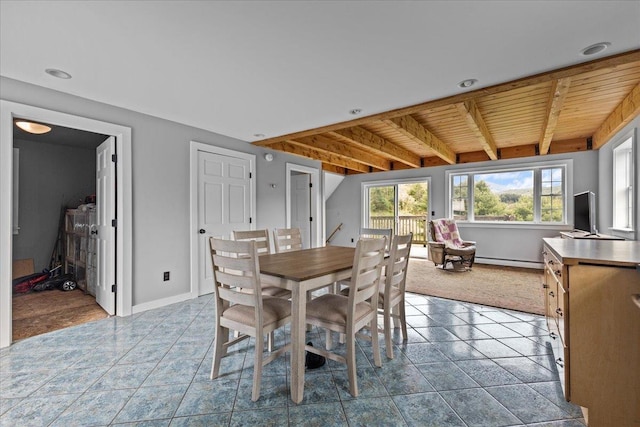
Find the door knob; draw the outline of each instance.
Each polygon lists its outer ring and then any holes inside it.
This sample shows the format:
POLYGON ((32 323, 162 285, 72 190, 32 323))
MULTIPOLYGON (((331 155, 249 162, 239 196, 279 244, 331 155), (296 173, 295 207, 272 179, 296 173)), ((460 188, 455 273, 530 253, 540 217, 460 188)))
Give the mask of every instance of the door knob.
POLYGON ((199 233, 201 234, 205 234, 206 231, 203 229, 199 229, 199 233))

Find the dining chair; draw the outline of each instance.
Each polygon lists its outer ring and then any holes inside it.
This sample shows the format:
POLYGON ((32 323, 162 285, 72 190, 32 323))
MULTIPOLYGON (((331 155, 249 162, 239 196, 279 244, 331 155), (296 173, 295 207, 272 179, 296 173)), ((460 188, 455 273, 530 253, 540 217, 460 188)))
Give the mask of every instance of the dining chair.
MULTIPOLYGON (((347 365, 350 392, 353 397, 358 397, 358 390, 356 370, 356 333, 365 327, 369 327, 370 331, 377 331, 377 320, 378 292, 385 252, 386 238, 380 239, 360 239, 356 246, 351 277, 351 291, 348 296, 330 293, 322 295, 308 302, 306 306, 307 312, 306 320, 308 324, 312 324, 325 329, 327 337, 326 350, 308 345, 304 347, 308 351, 347 365), (330 338, 331 330, 345 335, 347 352, 346 357, 331 352, 331 342, 330 338)), ((361 336, 371 340, 375 366, 382 367, 379 348, 378 333, 371 333, 371 336, 361 336)))
MULTIPOLYGON (((393 230, 391 229, 362 228, 360 228, 359 238, 375 238, 386 237, 387 241, 386 251, 389 251, 389 245, 391 241, 393 230)), ((350 283, 350 279, 337 282, 333 285, 333 292, 338 293, 342 292, 348 289, 350 283)))
MULTIPOLYGON (((233 236, 235 241, 255 241, 258 253, 258 255, 267 254, 271 254, 271 247, 268 229, 259 229, 255 230, 233 231, 233 236)), ((262 295, 287 299, 291 299, 291 291, 275 286, 269 286, 269 284, 263 282, 262 287, 262 295)), ((270 333, 268 336, 267 348, 270 353, 273 349, 274 333, 270 333)), ((242 256, 247 254, 238 254, 242 256)))
POLYGON ((259 400, 262 368, 291 348, 289 343, 266 357, 263 356, 264 336, 291 322, 291 303, 285 299, 266 296, 261 292, 259 260, 256 241, 239 241, 225 240, 211 237, 210 248, 214 275, 215 305, 216 321, 213 358, 210 379, 216 379, 219 374, 221 358, 226 355, 228 348, 249 337, 254 337, 254 372, 253 376, 252 401, 259 400), (229 330, 238 331, 240 335, 229 340, 229 330))
MULTIPOLYGON (((268 229, 258 229, 260 230, 233 231, 233 238, 237 241, 255 241, 258 252, 258 255, 267 254, 271 254, 271 246, 268 229)), ((287 299, 291 297, 291 292, 276 286, 270 286, 267 284, 262 286, 262 291, 263 295, 278 297, 287 299)))
MULTIPOLYGON (((393 231, 391 228, 387 229, 368 228, 360 228, 360 232, 359 234, 360 238, 368 238, 387 237, 387 245, 389 245, 391 244, 391 240, 393 235, 393 231)), ((387 246, 387 250, 389 249, 387 246)))
POLYGON ((302 241, 301 232, 299 228, 275 228, 273 233, 274 237, 274 242, 275 252, 278 253, 288 252, 302 249, 302 241))
MULTIPOLYGON (((395 235, 392 240, 389 255, 385 261, 379 288, 378 303, 378 312, 383 315, 383 329, 385 340, 386 354, 389 359, 394 359, 393 352, 391 326, 392 320, 397 320, 395 325, 401 328, 402 337, 404 342, 408 339, 406 324, 405 299, 406 276, 408 269, 408 264, 412 242, 413 234, 409 233, 408 235, 395 235)), ((350 292, 350 287, 345 287, 339 294, 348 296, 350 292)), ((341 343, 343 338, 341 335, 341 343)))
POLYGON ((405 305, 405 297, 406 277, 408 269, 411 248, 412 244, 413 234, 409 233, 408 235, 398 235, 394 236, 391 244, 390 253, 385 263, 384 274, 384 280, 379 288, 378 309, 382 312, 383 317, 386 354, 389 359, 394 359, 393 350, 391 327, 392 318, 397 321, 395 324, 397 328, 399 322, 401 330, 403 341, 408 339, 406 322, 405 305))

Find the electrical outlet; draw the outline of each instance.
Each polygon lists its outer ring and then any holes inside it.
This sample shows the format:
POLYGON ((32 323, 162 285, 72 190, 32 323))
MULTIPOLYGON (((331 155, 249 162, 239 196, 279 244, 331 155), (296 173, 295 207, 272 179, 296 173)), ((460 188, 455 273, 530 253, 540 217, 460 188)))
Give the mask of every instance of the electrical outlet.
POLYGON ((165 272, 164 272, 163 276, 163 280, 165 281, 169 281, 170 279, 170 273, 171 272, 167 271, 165 272))
POLYGON ((434 217, 435 215, 435 211, 431 211, 431 216, 434 217))
POLYGON ((351 243, 354 243, 354 238, 351 238, 351 243))

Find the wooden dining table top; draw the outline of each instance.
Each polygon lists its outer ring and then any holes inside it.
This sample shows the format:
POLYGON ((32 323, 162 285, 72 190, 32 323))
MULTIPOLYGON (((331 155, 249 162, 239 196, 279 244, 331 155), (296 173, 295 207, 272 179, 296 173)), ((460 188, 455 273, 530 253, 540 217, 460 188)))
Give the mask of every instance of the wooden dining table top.
POLYGON ((355 247, 329 246, 314 248, 274 254, 267 254, 259 256, 260 269, 260 273, 269 275, 299 282, 338 272, 343 270, 352 268, 355 251, 355 247))

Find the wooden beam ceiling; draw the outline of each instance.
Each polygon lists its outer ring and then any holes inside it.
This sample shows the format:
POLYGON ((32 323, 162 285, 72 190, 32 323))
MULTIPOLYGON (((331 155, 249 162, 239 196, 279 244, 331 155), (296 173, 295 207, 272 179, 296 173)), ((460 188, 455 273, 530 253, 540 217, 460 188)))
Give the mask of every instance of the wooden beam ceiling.
POLYGON ((444 143, 440 140, 427 129, 410 116, 403 116, 385 120, 384 123, 394 128, 408 138, 431 149, 438 156, 450 164, 456 163, 456 154, 444 143))
POLYGON ((540 139, 540 154, 546 154, 548 153, 551 142, 558 120, 564 100, 568 93, 571 81, 570 77, 560 79, 552 82, 549 99, 547 105, 545 120, 540 139))
POLYGON ((475 101, 473 99, 465 102, 456 104, 456 107, 465 121, 476 137, 478 141, 491 160, 498 160, 498 151, 496 143, 483 118, 475 101))
POLYGON ((613 111, 596 131, 593 136, 593 148, 598 149, 603 145, 617 132, 625 126, 640 113, 640 82, 632 90, 613 111))
POLYGON ((452 164, 566 153, 599 148, 617 132, 640 114, 640 49, 504 83, 366 117, 258 141, 253 144, 322 161, 324 170, 342 174, 361 173, 428 167, 452 164))

